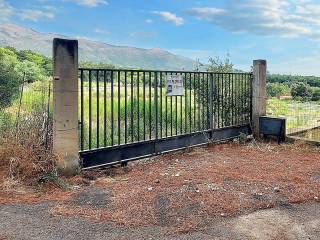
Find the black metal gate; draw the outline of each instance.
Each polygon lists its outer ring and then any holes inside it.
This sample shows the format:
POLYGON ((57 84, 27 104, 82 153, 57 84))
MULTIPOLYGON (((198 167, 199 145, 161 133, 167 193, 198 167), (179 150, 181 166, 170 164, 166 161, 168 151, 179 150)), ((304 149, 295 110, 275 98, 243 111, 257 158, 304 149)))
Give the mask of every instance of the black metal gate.
POLYGON ((79 68, 80 78, 80 145, 81 149, 80 153, 83 163, 83 168, 87 168, 133 160, 183 148, 237 137, 242 133, 251 134, 252 106, 252 73, 221 73, 199 72, 165 71, 129 70, 117 69, 93 69, 79 68), (166 81, 169 76, 180 76, 184 85, 184 96, 167 96, 166 89, 166 81))

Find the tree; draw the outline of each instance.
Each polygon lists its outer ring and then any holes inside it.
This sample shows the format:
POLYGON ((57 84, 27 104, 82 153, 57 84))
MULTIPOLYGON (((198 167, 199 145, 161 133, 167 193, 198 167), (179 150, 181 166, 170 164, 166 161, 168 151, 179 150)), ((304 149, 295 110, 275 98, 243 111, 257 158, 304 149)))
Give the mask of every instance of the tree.
POLYGON ((5 108, 3 107, 9 106, 14 97, 18 94, 19 90, 19 87, 21 83, 21 79, 17 73, 14 69, 18 62, 17 58, 16 57, 12 52, 11 50, 5 49, 0 49, 0 109, 5 108))
POLYGON ((231 62, 230 57, 228 54, 227 57, 225 59, 221 59, 221 58, 217 56, 215 57, 210 57, 209 60, 208 72, 221 72, 219 73, 233 72, 233 70, 234 64, 231 62))
POLYGON ((308 100, 312 98, 312 94, 313 94, 312 88, 307 84, 302 82, 298 82, 294 84, 291 90, 291 94, 294 99, 300 100, 308 100))
POLYGON ((311 76, 307 76, 289 75, 272 74, 268 74, 267 79, 268 82, 271 83, 278 83, 291 84, 295 82, 302 82, 307 84, 311 86, 312 87, 320 87, 320 77, 311 76))
POLYGON ((43 72, 41 68, 33 62, 26 60, 25 61, 17 63, 14 69, 21 78, 25 75, 25 81, 29 82, 29 83, 43 80, 45 76, 44 77, 43 72))

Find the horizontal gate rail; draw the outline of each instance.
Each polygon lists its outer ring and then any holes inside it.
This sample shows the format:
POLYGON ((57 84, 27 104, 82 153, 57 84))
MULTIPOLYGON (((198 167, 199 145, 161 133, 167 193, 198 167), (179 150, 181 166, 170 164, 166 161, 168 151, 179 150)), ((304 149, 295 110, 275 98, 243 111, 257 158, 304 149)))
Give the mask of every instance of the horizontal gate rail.
POLYGON ((201 132, 175 136, 156 140, 151 140, 127 144, 105 148, 103 148, 79 152, 82 159, 82 165, 84 169, 88 169, 98 167, 116 164, 124 161, 125 162, 132 161, 178 150, 182 150, 191 147, 198 146, 212 142, 217 142, 224 141, 238 137, 241 133, 251 135, 251 129, 250 125, 246 125, 242 126, 232 127, 213 130, 214 131, 208 130, 201 132))
POLYGON ((112 69, 101 69, 79 68, 80 86, 80 98, 79 135, 80 154, 83 160, 83 167, 88 167, 147 156, 166 151, 163 146, 172 144, 171 150, 183 148, 187 144, 194 145, 192 141, 186 139, 191 138, 199 139, 196 144, 202 144, 210 140, 211 133, 225 133, 220 140, 224 138, 237 137, 233 134, 226 134, 235 131, 239 136, 239 126, 245 126, 243 130, 247 131, 252 121, 252 73, 224 73, 177 71, 167 71, 112 69), (169 76, 178 76, 183 82, 185 94, 177 96, 167 96, 166 81, 169 76), (119 154, 120 149, 124 152, 119 154), (209 133, 209 137, 204 138, 209 133))

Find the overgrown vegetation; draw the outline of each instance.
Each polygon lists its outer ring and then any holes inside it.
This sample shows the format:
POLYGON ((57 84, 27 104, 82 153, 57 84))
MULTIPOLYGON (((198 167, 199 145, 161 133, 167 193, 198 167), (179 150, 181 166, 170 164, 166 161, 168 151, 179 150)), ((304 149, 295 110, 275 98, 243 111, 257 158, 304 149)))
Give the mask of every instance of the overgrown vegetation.
POLYGON ((0 48, 0 168, 1 176, 7 178, 2 185, 3 188, 8 189, 17 183, 22 182, 29 184, 36 184, 43 175, 52 174, 55 170, 55 158, 51 151, 51 121, 49 91, 49 81, 52 70, 52 64, 51 59, 30 51, 19 51, 10 47, 0 48))
POLYGON ((310 76, 293 76, 289 75, 269 74, 267 78, 268 83, 267 86, 267 92, 269 97, 276 97, 280 98, 282 96, 290 96, 296 100, 311 101, 320 101, 320 77, 310 76))

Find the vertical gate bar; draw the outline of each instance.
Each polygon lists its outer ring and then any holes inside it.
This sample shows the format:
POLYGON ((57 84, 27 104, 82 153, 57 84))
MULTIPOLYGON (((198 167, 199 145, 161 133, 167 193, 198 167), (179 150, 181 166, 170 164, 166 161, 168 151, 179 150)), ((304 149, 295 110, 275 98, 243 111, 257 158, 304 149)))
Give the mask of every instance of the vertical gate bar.
POLYGON ((234 100, 235 116, 235 125, 238 125, 239 121, 238 123, 238 116, 239 116, 238 112, 239 92, 237 77, 239 75, 235 74, 234 75, 234 80, 233 78, 234 86, 234 100))
POLYGON ((238 74, 236 73, 234 73, 233 76, 233 82, 234 86, 233 91, 234 99, 233 97, 234 101, 234 124, 237 125, 238 125, 238 101, 239 103, 238 95, 239 97, 238 93, 239 89, 238 90, 238 85, 237 78, 238 74))
MULTIPOLYGON (((166 101, 165 104, 165 126, 166 124, 165 136, 168 137, 168 97, 166 92, 165 101, 166 101)), ((167 78, 167 72, 166 74, 166 80, 167 78)), ((166 85, 168 84, 166 83, 165 83, 166 85)))
MULTIPOLYGON (((170 96, 170 117, 171 127, 170 136, 174 135, 173 134, 173 102, 172 104, 173 100, 172 102, 172 96, 170 96)), ((171 75, 172 77, 172 73, 171 71, 171 75)))
POLYGON ((225 75, 223 74, 219 75, 221 76, 221 94, 222 92, 221 97, 221 112, 222 110, 221 117, 221 126, 222 128, 225 127, 226 124, 224 123, 226 122, 225 117, 226 113, 225 115, 226 108, 224 107, 226 107, 225 100, 225 93, 226 95, 225 86, 226 86, 225 81, 225 75))
POLYGON ((240 119, 240 123, 241 125, 244 124, 243 117, 243 78, 244 74, 241 74, 240 81, 240 96, 241 100, 239 108, 240 119))
POLYGON ((143 130, 144 134, 144 138, 142 139, 146 140, 146 90, 145 92, 146 85, 145 72, 143 72, 143 120, 144 128, 143 130))
POLYGON ((152 93, 151 89, 152 81, 152 75, 150 71, 149 73, 149 138, 151 141, 152 137, 152 101, 151 103, 152 99, 152 93))
POLYGON ((250 95, 250 123, 252 123, 253 119, 253 114, 252 110, 253 106, 253 75, 252 73, 249 79, 250 95))
POLYGON ((194 112, 193 127, 193 132, 197 131, 196 130, 196 73, 193 73, 193 98, 194 98, 193 102, 194 108, 193 107, 194 112))
POLYGON ((219 74, 215 74, 214 77, 215 78, 217 82, 215 92, 216 96, 215 100, 217 108, 216 112, 217 114, 216 118, 217 123, 217 127, 219 130, 220 126, 220 78, 219 74))
POLYGON ((120 111, 121 101, 120 103, 121 99, 121 83, 120 81, 121 73, 122 72, 118 71, 118 145, 122 144, 121 143, 121 115, 120 117, 121 113, 120 111))
POLYGON ((242 73, 240 73, 236 75, 236 81, 237 89, 236 87, 237 95, 236 101, 237 107, 237 124, 240 125, 241 125, 241 106, 242 102, 241 93, 242 90, 241 85, 241 79, 242 73))
POLYGON ((99 120, 99 70, 97 70, 96 73, 96 101, 97 101, 96 106, 97 113, 96 118, 97 118, 96 121, 96 146, 98 149, 100 145, 99 144, 99 131, 100 127, 99 120))
POLYGON ((178 111, 177 107, 178 109, 178 103, 177 105, 178 99, 177 95, 176 97, 175 95, 175 135, 178 135, 178 111))
POLYGON ((214 80, 212 72, 210 75, 210 83, 209 81, 210 87, 209 85, 210 89, 209 102, 210 103, 209 106, 210 104, 209 108, 210 106, 209 112, 210 110, 209 115, 209 119, 210 129, 212 132, 213 128, 213 117, 214 119, 213 110, 213 98, 214 90, 213 86, 214 82, 213 82, 214 80))
POLYGON ((232 80, 231 76, 232 78, 231 74, 227 74, 229 75, 229 102, 230 100, 229 104, 230 110, 229 108, 230 114, 230 121, 229 126, 232 126, 233 124, 233 116, 232 101, 232 82, 231 78, 232 80))
POLYGON ((248 76, 246 78, 247 97, 247 102, 246 106, 248 113, 246 116, 248 122, 248 119, 250 119, 250 121, 252 124, 251 119, 251 110, 249 113, 249 108, 251 108, 251 92, 252 82, 250 82, 248 76))
POLYGON ((114 73, 112 69, 111 71, 111 146, 115 145, 114 144, 114 73))
POLYGON ((232 97, 232 110, 233 120, 232 125, 235 125, 236 123, 236 110, 235 97, 236 95, 234 89, 235 85, 234 80, 235 75, 233 73, 231 76, 232 81, 231 84, 232 82, 231 88, 232 86, 232 93, 231 91, 232 97))
POLYGON ((209 100, 209 104, 206 104, 206 115, 205 113, 206 119, 206 130, 210 129, 211 122, 211 120, 214 125, 216 124, 215 119, 215 113, 210 114, 210 110, 212 113, 212 108, 214 108, 213 110, 216 111, 216 106, 214 106, 214 95, 215 87, 212 88, 212 92, 210 87, 210 83, 211 81, 213 85, 214 84, 214 80, 212 74, 210 74, 210 80, 209 77, 209 73, 206 73, 206 83, 207 81, 206 88, 206 98, 208 102, 209 100), (210 107, 210 103, 211 105, 213 107, 210 107))
POLYGON ((244 112, 245 114, 245 106, 246 100, 245 93, 246 95, 245 81, 245 74, 243 74, 242 77, 242 124, 246 123, 245 122, 245 117, 244 112))
MULTIPOLYGON (((205 111, 205 101, 207 101, 209 100, 204 98, 206 98, 205 95, 206 84, 205 83, 205 76, 203 72, 202 75, 202 84, 201 82, 202 90, 202 130, 204 130, 205 126, 204 113, 205 111)), ((207 106, 209 104, 207 103, 206 103, 207 106)))
POLYGON ((189 88, 189 102, 190 100, 189 107, 189 119, 190 131, 191 134, 192 130, 192 73, 190 73, 189 76, 190 77, 189 82, 190 80, 189 85, 190 85, 189 88))
POLYGON ((134 108, 133 110, 134 106, 134 96, 133 87, 134 83, 133 82, 134 80, 133 75, 133 71, 130 71, 131 83, 130 81, 131 89, 131 116, 130 121, 131 119, 131 142, 134 142, 134 108))
POLYGON ((163 85, 162 72, 160 72, 160 138, 162 138, 163 132, 163 120, 162 101, 163 89, 163 85))
POLYGON ((231 124, 233 127, 234 123, 234 116, 233 101, 233 75, 231 74, 229 74, 230 82, 230 100, 231 112, 230 110, 231 114, 231 124))
POLYGON ((240 124, 243 124, 243 74, 244 73, 240 74, 239 78, 240 84, 240 90, 239 88, 240 94, 240 107, 238 108, 240 108, 239 112, 240 111, 239 115, 240 117, 240 124))
MULTIPOLYGON (((250 99, 251 95, 251 84, 253 83, 249 82, 248 77, 247 75, 246 77, 246 108, 248 112, 249 108, 250 107, 251 107, 250 99), (250 87, 249 85, 250 83, 250 87)), ((247 122, 250 119, 250 123, 252 123, 250 117, 251 113, 250 111, 249 114, 247 112, 246 117, 247 122)))
POLYGON ((154 93, 155 97, 155 139, 158 139, 158 76, 157 72, 154 72, 155 90, 155 95, 154 93))
POLYGON ((106 76, 106 72, 104 69, 103 74, 103 82, 104 86, 103 90, 104 94, 104 107, 103 105, 104 109, 104 147, 108 146, 107 145, 107 107, 106 109, 107 103, 107 98, 106 93, 107 95, 106 76))
POLYGON ((81 70, 80 73, 80 100, 80 119, 81 124, 80 127, 81 127, 80 130, 81 137, 80 140, 80 147, 81 151, 84 150, 84 105, 83 107, 84 101, 84 83, 83 70, 81 70))
POLYGON ((232 97, 233 101, 233 110, 234 120, 234 124, 232 125, 237 125, 237 107, 236 98, 237 96, 236 85, 237 87, 236 82, 236 74, 233 74, 232 77, 232 81, 233 87, 232 85, 233 91, 232 90, 233 99, 232 97))
POLYGON ((248 114, 249 106, 251 106, 250 101, 250 96, 251 92, 250 94, 251 91, 249 87, 249 83, 250 84, 248 80, 248 76, 245 77, 246 94, 246 104, 245 109, 246 107, 246 112, 247 112, 245 116, 246 117, 246 121, 248 121, 250 113, 250 111, 248 114))
POLYGON ((234 98, 233 96, 234 104, 234 115, 235 117, 234 122, 235 120, 234 124, 237 125, 237 102, 236 100, 238 95, 237 86, 237 81, 236 83, 237 77, 236 79, 237 75, 235 74, 233 74, 233 92, 234 98))
POLYGON ((124 82, 125 88, 125 126, 124 124, 125 132, 125 143, 126 145, 128 140, 127 139, 128 136, 126 135, 128 135, 127 130, 127 96, 128 98, 127 93, 127 72, 126 70, 124 71, 125 75, 125 84, 124 82))
POLYGON ((197 101, 198 107, 197 105, 198 111, 198 131, 202 130, 201 129, 201 109, 200 100, 201 102, 200 97, 200 80, 201 76, 200 73, 197 73, 197 95, 198 93, 197 99, 198 97, 197 101))
POLYGON ((227 94, 228 98, 227 97, 228 101, 228 119, 229 117, 228 122, 228 128, 231 124, 232 126, 232 120, 231 105, 231 81, 230 74, 226 74, 228 75, 228 96, 227 94))
POLYGON ((235 83, 236 79, 236 74, 233 74, 233 78, 232 76, 233 82, 232 80, 233 86, 232 85, 233 91, 233 101, 234 117, 234 125, 238 124, 237 123, 237 106, 236 99, 237 95, 236 82, 235 83))
POLYGON ((225 103, 224 110, 225 108, 224 112, 225 116, 223 117, 225 118, 224 122, 224 126, 225 128, 228 124, 228 110, 227 112, 228 108, 228 104, 229 106, 228 101, 228 75, 226 74, 224 74, 225 81, 224 88, 224 105, 225 103))
POLYGON ((230 110, 230 114, 231 116, 230 121, 230 125, 233 126, 233 100, 232 85, 232 74, 228 74, 229 76, 229 91, 230 97, 229 95, 230 104, 229 102, 230 110))
MULTIPOLYGON (((181 135, 183 133, 183 129, 182 131, 183 128, 183 124, 182 113, 182 94, 180 97, 180 133, 181 135)), ((183 79, 182 74, 181 72, 180 74, 182 79, 183 79)))
POLYGON ((243 93, 243 105, 242 103, 243 109, 243 123, 247 122, 246 121, 245 112, 246 114, 246 104, 247 100, 246 95, 247 88, 246 90, 246 85, 245 78, 246 80, 246 76, 244 73, 243 78, 242 86, 243 90, 243 91, 242 95, 243 93))
POLYGON ((89 137, 88 135, 89 139, 89 151, 92 147, 92 124, 91 120, 92 112, 92 89, 91 89, 92 87, 91 70, 89 70, 89 137))
POLYGON ((139 90, 140 86, 140 82, 139 84, 140 78, 140 73, 141 72, 137 71, 137 140, 140 141, 140 88, 139 90))
POLYGON ((184 94, 185 102, 184 111, 185 115, 184 113, 185 117, 185 126, 184 133, 187 133, 187 115, 188 111, 187 108, 188 110, 187 103, 187 95, 188 97, 187 92, 187 73, 184 73, 184 88, 185 96, 184 94))
POLYGON ((248 121, 250 113, 251 112, 248 112, 250 104, 250 91, 251 91, 249 87, 249 83, 250 84, 248 80, 248 76, 246 76, 245 79, 246 95, 246 103, 245 107, 246 109, 246 113, 245 117, 246 121, 248 121))

